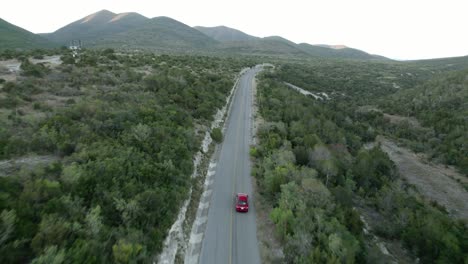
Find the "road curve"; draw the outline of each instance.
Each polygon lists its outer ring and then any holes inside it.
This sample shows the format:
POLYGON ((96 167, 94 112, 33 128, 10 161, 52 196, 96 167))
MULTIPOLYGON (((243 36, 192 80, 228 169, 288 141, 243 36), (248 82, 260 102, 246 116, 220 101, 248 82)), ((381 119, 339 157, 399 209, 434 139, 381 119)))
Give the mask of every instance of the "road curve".
POLYGON ((203 239, 199 263, 208 264, 261 263, 260 258, 256 233, 256 211, 251 200, 248 213, 237 213, 234 209, 234 193, 243 192, 249 194, 249 198, 253 200, 251 178, 251 165, 249 157, 249 146, 252 138, 251 129, 252 94, 251 92, 253 79, 260 68, 255 68, 247 71, 240 77, 237 90, 233 99, 230 116, 226 121, 226 129, 218 160, 208 216, 208 220, 203 239))

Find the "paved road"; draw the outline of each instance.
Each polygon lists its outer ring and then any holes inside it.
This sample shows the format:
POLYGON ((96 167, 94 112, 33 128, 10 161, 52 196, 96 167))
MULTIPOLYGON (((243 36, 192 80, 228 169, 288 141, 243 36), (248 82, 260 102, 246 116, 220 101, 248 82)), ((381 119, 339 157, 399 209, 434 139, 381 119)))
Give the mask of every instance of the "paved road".
POLYGON ((202 250, 199 263, 208 264, 260 263, 260 259, 256 233, 256 212, 251 201, 248 213, 237 213, 234 209, 234 194, 238 192, 248 193, 252 199, 251 168, 249 156, 249 145, 251 141, 251 120, 252 98, 251 92, 252 80, 259 69, 251 69, 240 78, 239 85, 234 98, 230 116, 228 120, 217 167, 209 211, 207 224, 202 245, 202 250))

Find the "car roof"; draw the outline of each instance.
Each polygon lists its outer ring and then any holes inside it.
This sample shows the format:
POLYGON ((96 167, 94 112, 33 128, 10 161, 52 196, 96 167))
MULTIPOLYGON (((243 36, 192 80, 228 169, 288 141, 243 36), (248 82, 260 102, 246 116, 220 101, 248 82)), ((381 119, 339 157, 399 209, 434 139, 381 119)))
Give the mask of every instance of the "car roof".
POLYGON ((237 193, 237 196, 242 197, 248 198, 247 197, 249 196, 247 194, 243 193, 237 193))

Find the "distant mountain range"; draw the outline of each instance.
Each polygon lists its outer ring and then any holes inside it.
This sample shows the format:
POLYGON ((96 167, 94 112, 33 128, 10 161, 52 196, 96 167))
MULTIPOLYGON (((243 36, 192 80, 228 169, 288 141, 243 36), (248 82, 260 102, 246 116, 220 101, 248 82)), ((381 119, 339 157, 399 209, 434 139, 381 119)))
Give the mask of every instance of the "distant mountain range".
POLYGON ((110 47, 118 49, 143 49, 155 51, 174 52, 193 52, 227 54, 262 55, 273 56, 290 56, 370 60, 379 60, 387 59, 381 56, 372 55, 360 50, 349 48, 345 46, 315 45, 304 43, 298 44, 278 36, 267 37, 263 38, 249 35, 239 30, 223 26, 213 27, 192 27, 167 17, 156 17, 151 19, 137 13, 124 13, 116 14, 106 10, 102 10, 67 25, 54 32, 36 35, 10 24, 0 19, 0 31, 7 27, 9 34, 0 34, 0 48, 31 48, 67 45, 73 40, 81 40, 85 47, 110 47))

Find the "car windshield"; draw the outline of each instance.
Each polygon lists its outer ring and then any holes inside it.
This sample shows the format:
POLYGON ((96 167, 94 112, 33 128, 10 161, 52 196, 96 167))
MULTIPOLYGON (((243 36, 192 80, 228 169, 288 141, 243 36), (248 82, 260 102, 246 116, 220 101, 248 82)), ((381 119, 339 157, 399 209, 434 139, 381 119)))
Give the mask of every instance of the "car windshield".
POLYGON ((246 205, 247 203, 247 202, 243 200, 239 200, 238 204, 241 205, 246 205))

